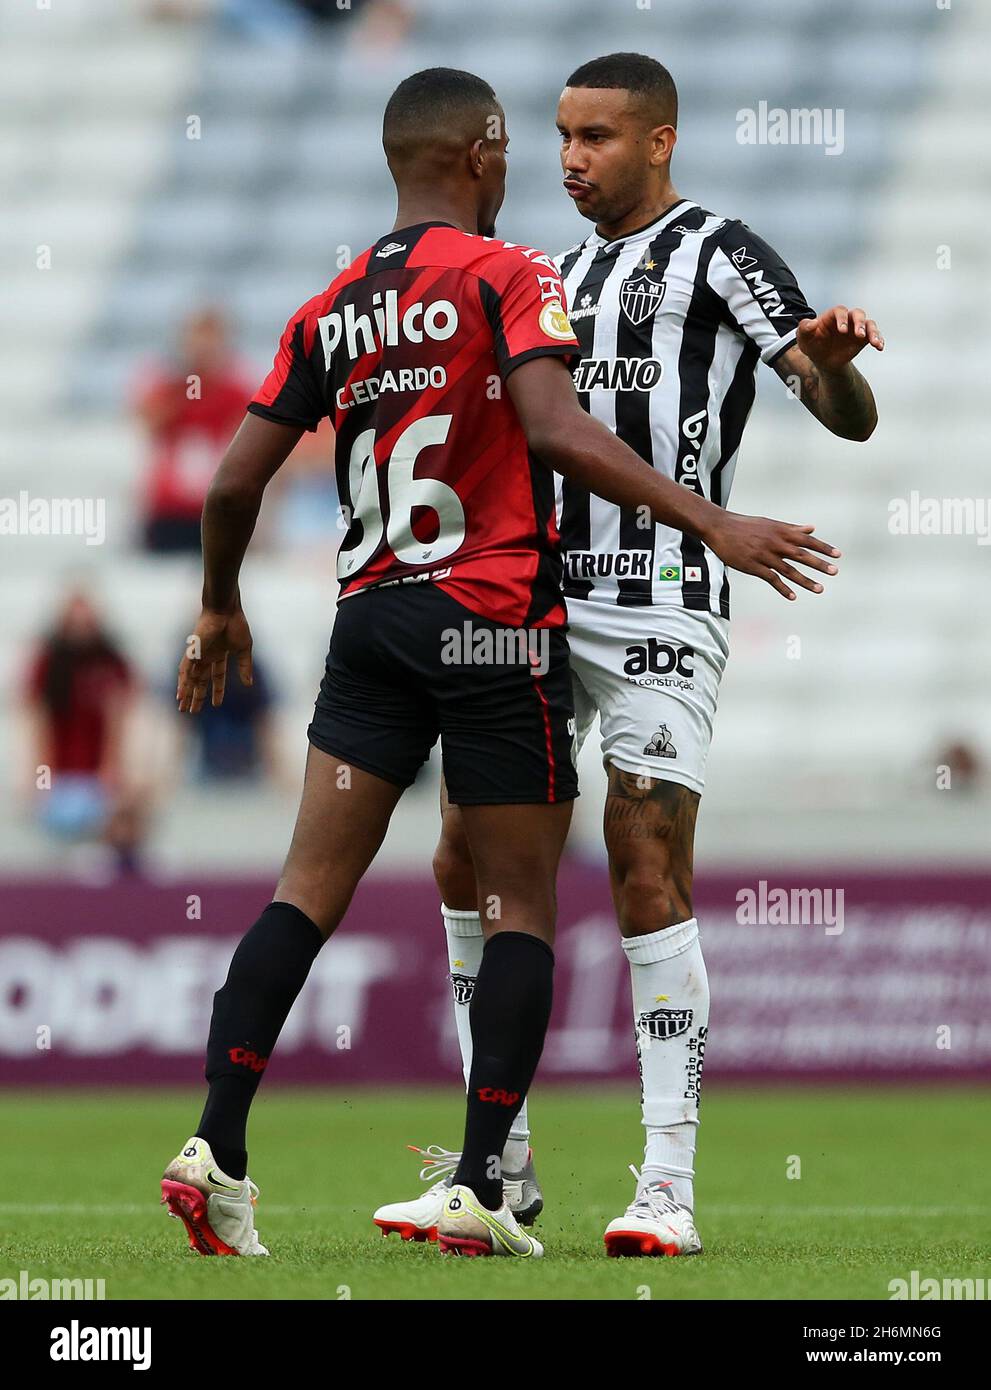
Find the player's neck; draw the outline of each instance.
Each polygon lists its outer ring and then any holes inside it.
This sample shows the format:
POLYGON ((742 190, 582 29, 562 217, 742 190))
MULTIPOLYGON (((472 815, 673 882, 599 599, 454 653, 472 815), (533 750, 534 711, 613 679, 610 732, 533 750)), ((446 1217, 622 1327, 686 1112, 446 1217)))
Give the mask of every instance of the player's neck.
POLYGON ((621 219, 612 223, 600 223, 595 226, 596 233, 607 240, 614 240, 628 235, 648 226, 659 218, 682 198, 669 182, 659 195, 642 201, 621 219))
POLYGON ((409 195, 400 197, 396 218, 392 231, 397 232, 427 222, 445 222, 469 234, 477 234, 478 229, 476 208, 467 200, 462 201, 434 191, 425 196, 409 195))

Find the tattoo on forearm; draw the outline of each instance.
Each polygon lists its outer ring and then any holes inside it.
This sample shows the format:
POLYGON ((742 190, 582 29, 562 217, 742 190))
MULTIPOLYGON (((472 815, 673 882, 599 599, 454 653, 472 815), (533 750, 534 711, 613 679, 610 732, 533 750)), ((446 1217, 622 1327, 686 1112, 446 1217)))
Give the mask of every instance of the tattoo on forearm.
POLYGON ((834 433, 849 438, 861 438, 872 430, 876 422, 876 408, 871 388, 865 379, 853 365, 849 364, 843 372, 824 374, 811 362, 806 363, 796 374, 799 381, 800 399, 822 423, 834 433))

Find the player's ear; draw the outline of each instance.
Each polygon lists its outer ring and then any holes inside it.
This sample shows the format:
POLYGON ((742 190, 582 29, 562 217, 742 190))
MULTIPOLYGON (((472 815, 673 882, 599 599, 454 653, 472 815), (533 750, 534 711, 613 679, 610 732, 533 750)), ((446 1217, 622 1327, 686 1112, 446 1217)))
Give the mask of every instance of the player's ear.
POLYGON ((652 166, 658 167, 670 161, 677 139, 677 133, 674 127, 670 125, 663 125, 653 129, 650 133, 650 162, 652 166))
POLYGON ((485 157, 485 141, 481 139, 477 139, 471 146, 469 152, 469 167, 473 175, 477 178, 481 177, 484 171, 485 157))

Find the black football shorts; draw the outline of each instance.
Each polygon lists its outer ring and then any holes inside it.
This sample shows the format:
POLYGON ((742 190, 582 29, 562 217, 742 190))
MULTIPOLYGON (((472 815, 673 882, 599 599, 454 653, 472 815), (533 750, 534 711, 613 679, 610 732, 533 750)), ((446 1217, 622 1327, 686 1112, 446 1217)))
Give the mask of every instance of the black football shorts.
POLYGON ((463 805, 530 804, 573 800, 579 794, 574 761, 575 721, 566 635, 562 629, 515 629, 502 627, 466 608, 431 582, 379 587, 354 594, 339 604, 325 669, 307 737, 318 749, 403 788, 410 786, 440 735, 444 773, 450 802, 463 805))

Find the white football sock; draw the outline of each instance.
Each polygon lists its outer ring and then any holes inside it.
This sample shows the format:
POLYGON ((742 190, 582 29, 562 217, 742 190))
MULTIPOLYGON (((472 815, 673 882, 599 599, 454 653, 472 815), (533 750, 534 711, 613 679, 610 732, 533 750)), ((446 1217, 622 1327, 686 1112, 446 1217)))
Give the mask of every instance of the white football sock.
POLYGON ((455 1020, 463 1066, 465 1085, 467 1089, 472 1059, 472 1040, 469 1017, 469 1008, 484 946, 484 937, 479 913, 475 911, 451 909, 442 903, 441 908, 446 934, 449 964, 453 992, 455 1020))
MULTIPOLYGON (((472 1058, 472 1040, 469 1016, 470 1003, 484 948, 484 936, 479 913, 475 911, 451 909, 442 903, 441 908, 447 940, 449 962, 454 998, 454 1010, 466 1088, 469 1080, 472 1058)), ((529 1152, 529 1133, 526 1097, 514 1120, 503 1155, 504 1169, 511 1173, 520 1171, 526 1164, 529 1152)))
POLYGON ((708 1026, 709 990, 699 937, 697 920, 693 919, 646 935, 621 940, 630 965, 637 1049, 641 1077, 643 1122, 646 1132, 645 1156, 640 1184, 670 1181, 669 1194, 679 1203, 692 1208, 695 1147, 701 1074, 708 1026))

